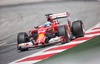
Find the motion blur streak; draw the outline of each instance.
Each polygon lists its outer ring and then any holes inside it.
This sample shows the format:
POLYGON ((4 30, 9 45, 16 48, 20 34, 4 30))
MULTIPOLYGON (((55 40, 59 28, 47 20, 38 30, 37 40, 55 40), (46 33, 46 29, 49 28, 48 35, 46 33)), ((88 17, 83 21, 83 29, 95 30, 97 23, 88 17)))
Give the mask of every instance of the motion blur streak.
MULTIPOLYGON (((57 1, 53 2, 49 2, 35 3, 19 5, 7 6, 1 6, 0 9, 0 44, 2 44, 4 45, 0 46, 0 64, 7 64, 11 62, 24 57, 35 53, 47 48, 51 46, 48 46, 44 48, 39 48, 29 49, 29 51, 21 52, 17 51, 16 45, 17 39, 16 40, 17 33, 24 31, 29 31, 27 30, 33 29, 34 26, 39 25, 40 25, 46 22, 45 17, 44 15, 48 13, 53 13, 66 12, 66 11, 70 13, 71 15, 71 17, 72 21, 76 19, 76 18, 79 19, 83 20, 83 21, 85 25, 84 25, 86 30, 90 28, 96 24, 100 21, 100 2, 94 1, 74 1, 76 2, 70 1, 64 1, 66 0, 58 2, 57 1), (10 44, 12 45, 7 45, 10 44), (5 44, 3 44, 4 42, 5 44)), ((53 46, 58 46, 58 44, 57 44, 53 46)), ((65 22, 60 22, 63 23, 65 22)))

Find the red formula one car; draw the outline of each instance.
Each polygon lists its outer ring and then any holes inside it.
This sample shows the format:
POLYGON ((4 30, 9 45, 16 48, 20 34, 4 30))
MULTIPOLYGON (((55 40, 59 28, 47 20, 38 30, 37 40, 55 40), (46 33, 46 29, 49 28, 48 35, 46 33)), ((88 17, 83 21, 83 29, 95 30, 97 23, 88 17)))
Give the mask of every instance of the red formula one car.
POLYGON ((77 20, 73 22, 70 21, 70 17, 68 12, 63 12, 65 13, 51 14, 47 14, 45 15, 47 19, 48 22, 41 26, 42 27, 36 26, 35 29, 32 30, 27 33, 25 32, 20 32, 17 37, 17 46, 18 50, 22 51, 24 50, 28 50, 28 48, 32 47, 41 46, 45 46, 52 43, 62 43, 62 44, 70 42, 70 40, 75 39, 73 38, 83 37, 84 35, 83 22, 81 20, 77 20), (60 21, 57 20, 61 18, 66 18, 66 22, 65 20, 66 23, 63 25, 60 24, 60 21))

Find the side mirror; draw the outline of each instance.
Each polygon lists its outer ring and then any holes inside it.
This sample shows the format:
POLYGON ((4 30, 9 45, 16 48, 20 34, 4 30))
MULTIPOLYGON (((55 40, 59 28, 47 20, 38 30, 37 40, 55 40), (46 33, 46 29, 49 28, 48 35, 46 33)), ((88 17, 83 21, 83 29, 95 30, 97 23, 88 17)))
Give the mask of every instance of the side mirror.
POLYGON ((40 27, 38 26, 33 27, 36 28, 36 29, 40 27))

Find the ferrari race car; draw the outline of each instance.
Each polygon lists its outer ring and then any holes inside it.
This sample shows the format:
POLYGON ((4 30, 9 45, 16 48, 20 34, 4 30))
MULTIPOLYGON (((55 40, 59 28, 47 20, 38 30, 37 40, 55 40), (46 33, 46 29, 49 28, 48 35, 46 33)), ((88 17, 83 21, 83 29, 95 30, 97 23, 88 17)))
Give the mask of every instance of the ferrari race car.
POLYGON ((27 50, 31 47, 41 46, 45 46, 49 44, 56 43, 62 43, 62 44, 70 42, 70 40, 80 37, 83 37, 84 35, 84 29, 83 22, 81 20, 77 20, 73 22, 70 21, 70 16, 68 12, 63 12, 65 13, 51 14, 47 14, 45 15, 47 19, 47 23, 41 26, 42 27, 36 26, 35 29, 31 30, 27 33, 26 32, 22 32, 18 33, 17 40, 17 46, 18 50, 22 51, 27 50), (64 22, 68 22, 66 24, 62 25, 60 25, 60 21, 57 20, 61 18, 66 18, 66 21, 64 22))

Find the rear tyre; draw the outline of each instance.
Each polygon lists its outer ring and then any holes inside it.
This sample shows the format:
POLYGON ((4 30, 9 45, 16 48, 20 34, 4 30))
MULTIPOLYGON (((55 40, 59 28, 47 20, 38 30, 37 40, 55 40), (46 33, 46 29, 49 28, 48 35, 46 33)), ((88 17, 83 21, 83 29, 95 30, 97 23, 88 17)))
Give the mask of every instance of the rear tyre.
POLYGON ((65 25, 62 25, 58 27, 58 35, 60 36, 64 36, 66 38, 66 42, 62 42, 62 44, 67 43, 71 40, 70 39, 67 29, 65 25))
MULTIPOLYGON (((22 33, 18 33, 17 40, 17 44, 20 45, 18 44, 29 42, 28 36, 26 32, 20 32, 22 33)), ((18 46, 18 50, 23 51, 28 50, 28 48, 22 48, 18 46)))
POLYGON ((78 21, 74 21, 72 24, 72 31, 73 35, 77 38, 79 37, 83 37, 85 32, 84 33, 84 29, 83 22, 80 20, 76 20, 78 21))

